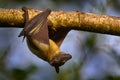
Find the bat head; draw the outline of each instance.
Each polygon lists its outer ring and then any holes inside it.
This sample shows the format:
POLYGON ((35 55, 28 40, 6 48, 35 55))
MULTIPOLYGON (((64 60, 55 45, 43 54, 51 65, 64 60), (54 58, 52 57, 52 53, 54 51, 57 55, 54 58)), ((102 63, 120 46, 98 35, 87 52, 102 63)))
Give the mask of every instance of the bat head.
POLYGON ((57 55, 50 61, 50 65, 54 66, 57 73, 59 73, 59 67, 61 66, 67 61, 73 57, 69 54, 66 54, 62 52, 59 52, 61 53, 57 55))

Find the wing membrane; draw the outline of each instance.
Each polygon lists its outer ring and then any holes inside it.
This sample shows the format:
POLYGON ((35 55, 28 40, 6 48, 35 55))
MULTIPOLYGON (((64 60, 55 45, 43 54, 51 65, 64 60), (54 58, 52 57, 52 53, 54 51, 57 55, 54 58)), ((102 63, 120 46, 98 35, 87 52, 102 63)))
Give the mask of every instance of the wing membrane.
MULTIPOLYGON (((52 10, 48 9, 43 12, 37 15, 30 20, 28 21, 24 21, 26 22, 25 25, 24 29, 23 29, 19 35, 19 37, 22 36, 27 37, 25 36, 32 37, 41 43, 49 44, 49 40, 48 29, 47 18, 51 11, 52 10)), ((22 10, 26 13, 23 14, 24 19, 27 20, 26 17, 27 16, 28 18, 28 11, 24 9, 22 10)))

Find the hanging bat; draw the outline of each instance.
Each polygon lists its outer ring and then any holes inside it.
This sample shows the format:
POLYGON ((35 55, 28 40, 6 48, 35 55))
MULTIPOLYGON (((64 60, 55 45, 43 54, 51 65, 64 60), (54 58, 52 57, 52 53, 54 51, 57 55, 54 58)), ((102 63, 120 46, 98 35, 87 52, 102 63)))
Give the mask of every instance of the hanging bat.
POLYGON ((24 36, 23 39, 23 41, 26 36, 26 39, 28 47, 31 51, 33 53, 40 58, 48 62, 51 66, 55 67, 56 72, 59 73, 59 67, 61 66, 67 61, 73 57, 69 54, 67 54, 63 52, 61 52, 57 44, 51 39, 49 39, 49 34, 48 29, 47 18, 51 12, 51 10, 49 9, 46 10, 41 13, 40 13, 32 18, 33 19, 29 20, 28 11, 29 10, 25 7, 22 8, 22 9, 24 12, 23 16, 25 21, 24 20, 25 25, 23 29, 19 35, 18 37, 24 36))

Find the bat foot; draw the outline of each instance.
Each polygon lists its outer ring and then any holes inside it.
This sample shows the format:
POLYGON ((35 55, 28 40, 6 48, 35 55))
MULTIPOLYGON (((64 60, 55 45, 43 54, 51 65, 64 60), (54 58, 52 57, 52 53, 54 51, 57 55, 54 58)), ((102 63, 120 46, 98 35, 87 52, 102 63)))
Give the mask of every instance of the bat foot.
POLYGON ((51 66, 55 67, 56 72, 59 73, 59 67, 63 65, 64 65, 64 63, 68 61, 68 60, 72 58, 73 57, 69 54, 62 54, 64 53, 56 55, 50 62, 49 61, 50 65, 53 65, 51 66))

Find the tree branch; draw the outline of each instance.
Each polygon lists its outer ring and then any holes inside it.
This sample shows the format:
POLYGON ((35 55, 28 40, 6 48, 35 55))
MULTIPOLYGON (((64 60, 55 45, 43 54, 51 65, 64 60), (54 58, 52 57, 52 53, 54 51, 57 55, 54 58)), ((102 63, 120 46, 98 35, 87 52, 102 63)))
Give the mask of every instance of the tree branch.
MULTIPOLYGON (((103 15, 90 13, 75 11, 71 12, 55 11, 57 12, 54 11, 49 15, 48 20, 48 24, 50 28, 51 29, 55 31, 58 30, 71 30, 71 29, 87 31, 101 33, 105 34, 120 35, 120 17, 118 17, 103 15)), ((22 28, 24 24, 23 25, 23 21, 24 23, 22 15, 23 13, 21 9, 4 9, 0 8, 0 27, 4 28, 9 27, 22 28)), ((42 11, 31 9, 29 9, 29 14, 30 18, 31 18, 37 14, 41 12, 42 11)))

